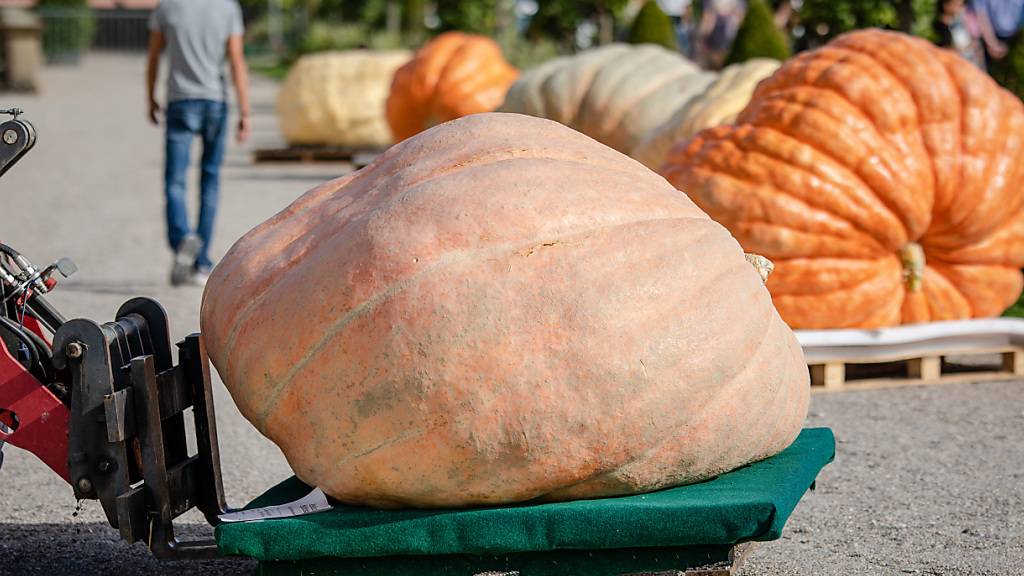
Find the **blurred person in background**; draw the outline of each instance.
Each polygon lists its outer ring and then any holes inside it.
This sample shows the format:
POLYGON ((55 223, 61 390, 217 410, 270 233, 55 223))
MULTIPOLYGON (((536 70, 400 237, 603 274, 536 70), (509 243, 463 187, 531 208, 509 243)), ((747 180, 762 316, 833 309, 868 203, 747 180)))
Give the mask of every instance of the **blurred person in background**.
POLYGON ((1010 45, 1019 34, 1024 18, 1024 0, 973 0, 972 8, 978 19, 981 35, 984 40, 986 50, 984 52, 986 64, 990 68, 993 60, 999 60, 1006 56, 1010 45))
POLYGON ((985 60, 984 49, 981 42, 981 28, 975 15, 971 9, 966 6, 964 0, 940 0, 936 5, 936 14, 932 24, 936 44, 942 47, 951 49, 980 68, 985 69, 985 60))
POLYGON ((146 78, 150 121, 157 126, 161 109, 155 97, 155 90, 161 53, 166 53, 168 65, 165 122, 165 186, 167 238, 174 255, 171 273, 171 285, 204 284, 213 265, 209 253, 218 208, 220 169, 224 154, 228 114, 228 88, 224 73, 225 59, 230 63, 239 112, 237 140, 244 143, 249 132, 248 72, 243 53, 243 25, 241 9, 235 0, 162 0, 151 15, 148 62, 146 78), (191 228, 185 197, 187 188, 186 181, 191 145, 197 136, 202 140, 202 156, 200 162, 200 206, 197 228, 191 228))
POLYGON ((659 6, 672 22, 680 52, 692 60, 694 56, 694 36, 695 30, 692 0, 658 0, 659 6))
POLYGON ((707 0, 704 4, 700 23, 697 31, 698 49, 695 55, 704 68, 720 69, 732 44, 746 11, 746 4, 744 0, 707 0))
POLYGON ((679 22, 677 26, 677 38, 681 52, 689 58, 693 60, 696 49, 696 27, 694 19, 694 8, 692 0, 683 0, 679 22))

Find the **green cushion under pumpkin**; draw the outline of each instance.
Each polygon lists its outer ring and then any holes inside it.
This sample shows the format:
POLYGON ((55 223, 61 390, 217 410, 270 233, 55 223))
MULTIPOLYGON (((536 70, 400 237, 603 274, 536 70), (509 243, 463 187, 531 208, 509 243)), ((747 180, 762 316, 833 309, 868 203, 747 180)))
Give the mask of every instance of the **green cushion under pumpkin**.
MULTIPOLYGON (((289 567, 314 567, 307 562, 316 558, 318 571, 344 564, 349 573, 370 574, 374 565, 394 568, 403 561, 413 561, 419 569, 426 569, 426 556, 439 565, 458 563, 487 568, 487 562, 505 565, 512 559, 550 558, 553 550, 566 560, 594 558, 593 550, 610 559, 625 554, 624 560, 636 560, 635 548, 657 550, 663 556, 686 556, 705 548, 705 560, 718 560, 731 545, 745 541, 765 541, 779 538, 786 520, 823 467, 834 458, 835 442, 830 429, 805 429, 788 449, 775 456, 702 483, 640 495, 605 499, 454 510, 379 510, 341 505, 330 511, 300 517, 219 525, 215 533, 224 554, 249 556, 261 561, 263 573, 289 573, 289 567), (359 565, 340 563, 342 558, 352 558, 359 565), (581 555, 570 551, 589 551, 581 555)), ((247 508, 282 504, 302 497, 311 489, 294 477, 281 483, 253 501, 247 508)))

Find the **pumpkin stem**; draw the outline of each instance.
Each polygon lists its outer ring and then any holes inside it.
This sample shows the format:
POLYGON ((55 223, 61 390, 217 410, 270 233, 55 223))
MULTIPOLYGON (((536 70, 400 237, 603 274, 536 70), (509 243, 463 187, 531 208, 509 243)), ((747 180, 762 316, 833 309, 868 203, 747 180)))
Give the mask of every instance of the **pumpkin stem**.
POLYGON ((744 255, 747 261, 751 264, 761 277, 762 281, 766 283, 769 276, 774 269, 774 264, 766 257, 760 255, 749 253, 745 253, 744 255))
POLYGON ((899 253, 903 269, 903 275, 905 284, 908 291, 913 292, 920 291, 922 283, 926 261, 924 251, 920 244, 912 242, 905 245, 900 249, 899 253))

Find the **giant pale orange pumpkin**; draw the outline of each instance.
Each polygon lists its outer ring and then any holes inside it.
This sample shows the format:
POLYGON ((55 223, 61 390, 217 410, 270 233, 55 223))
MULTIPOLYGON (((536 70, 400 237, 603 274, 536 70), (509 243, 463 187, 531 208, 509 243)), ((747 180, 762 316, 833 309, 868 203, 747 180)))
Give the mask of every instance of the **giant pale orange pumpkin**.
POLYGON ((631 159, 555 122, 511 114, 481 114, 446 123, 392 147, 368 168, 317 187, 238 241, 209 278, 202 309, 202 328, 209 354, 242 413, 280 447, 298 476, 342 501, 379 506, 432 507, 582 498, 640 492, 699 480, 779 452, 798 434, 808 401, 808 376, 799 345, 774 308, 758 274, 728 232, 657 175, 631 159))
POLYGON ((508 89, 520 73, 507 62, 498 44, 488 37, 452 31, 442 34, 422 47, 412 60, 397 70, 393 78, 386 106, 387 118, 395 140, 400 141, 434 125, 470 114, 493 111, 502 104, 508 89))
POLYGON ((716 220, 726 225, 747 250, 768 256, 777 266, 767 285, 783 318, 795 328, 879 327, 907 323, 999 315, 1021 293, 1024 261, 1024 106, 964 59, 924 41, 896 33, 868 30, 846 34, 820 49, 795 57, 758 86, 751 101, 733 125, 709 129, 674 148, 661 172, 716 220))

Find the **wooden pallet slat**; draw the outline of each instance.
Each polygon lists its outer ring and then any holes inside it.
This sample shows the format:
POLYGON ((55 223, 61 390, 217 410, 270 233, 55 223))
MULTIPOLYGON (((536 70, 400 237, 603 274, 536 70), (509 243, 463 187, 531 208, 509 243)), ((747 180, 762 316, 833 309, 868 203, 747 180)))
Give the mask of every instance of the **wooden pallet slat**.
POLYGON ((1024 350, 1014 350, 1010 351, 1002 352, 1002 371, 1015 375, 1024 375, 1024 350))
POLYGON ((823 364, 810 365, 812 386, 818 386, 829 389, 833 389, 842 387, 845 380, 845 364, 838 362, 830 362, 823 364))
POLYGON ((907 359, 907 377, 911 379, 916 379, 929 381, 940 379, 941 373, 942 356, 924 356, 926 357, 907 359))
POLYGON ((1024 378, 1024 346, 1004 346, 995 348, 959 349, 919 355, 830 359, 808 363, 813 392, 831 392, 939 384, 992 381, 1024 378), (1001 360, 994 365, 988 364, 974 367, 948 361, 952 357, 963 360, 982 356, 998 356, 1001 360))

